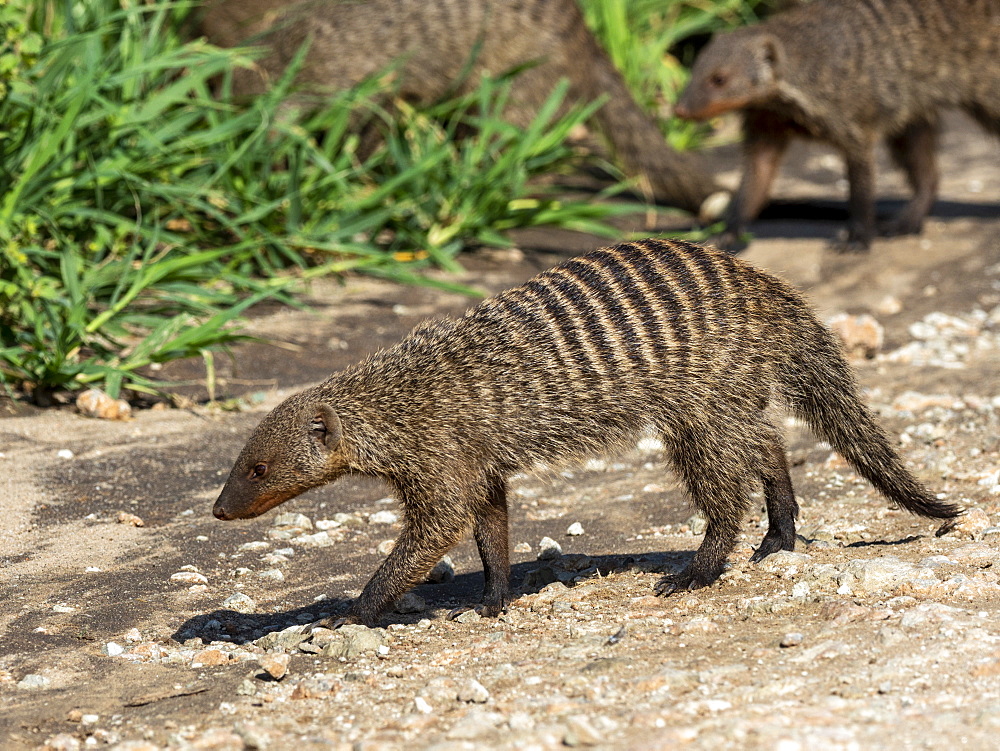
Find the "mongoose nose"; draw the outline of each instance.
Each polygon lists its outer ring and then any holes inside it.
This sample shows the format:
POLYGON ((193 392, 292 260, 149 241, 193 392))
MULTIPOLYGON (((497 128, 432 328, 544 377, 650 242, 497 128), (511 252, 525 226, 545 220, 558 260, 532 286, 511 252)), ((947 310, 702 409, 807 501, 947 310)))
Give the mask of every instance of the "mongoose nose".
POLYGON ((228 520, 229 518, 225 510, 221 505, 217 503, 213 509, 213 514, 217 519, 224 520, 228 520))
POLYGON ((690 116, 690 110, 687 106, 682 103, 677 103, 674 108, 674 114, 678 117, 684 119, 688 119, 690 116))

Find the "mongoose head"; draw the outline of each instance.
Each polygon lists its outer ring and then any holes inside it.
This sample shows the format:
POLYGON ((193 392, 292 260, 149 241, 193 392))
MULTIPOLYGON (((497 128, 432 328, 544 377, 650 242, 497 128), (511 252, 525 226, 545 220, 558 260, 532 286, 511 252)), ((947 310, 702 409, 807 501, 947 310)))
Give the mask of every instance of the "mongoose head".
POLYGON ((770 34, 758 32, 751 28, 725 34, 716 35, 696 59, 689 82, 675 106, 675 114, 681 118, 703 120, 770 100, 777 92, 783 60, 783 50, 779 40, 770 34))
POLYGON ((253 518, 311 488, 333 481, 346 472, 348 464, 343 449, 343 436, 341 422, 335 410, 310 390, 291 397, 277 407, 257 426, 240 454, 212 511, 218 519, 227 520, 253 518))

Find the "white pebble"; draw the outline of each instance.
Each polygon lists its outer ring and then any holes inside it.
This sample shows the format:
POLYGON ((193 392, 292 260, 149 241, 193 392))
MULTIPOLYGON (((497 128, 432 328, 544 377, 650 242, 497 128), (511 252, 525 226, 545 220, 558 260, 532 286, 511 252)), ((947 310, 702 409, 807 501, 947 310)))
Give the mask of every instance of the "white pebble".
POLYGON ((429 714, 433 712, 433 709, 429 703, 421 696, 416 696, 414 699, 414 709, 417 713, 424 714, 429 714))
POLYGON ((562 555, 562 549, 558 542, 548 537, 543 537, 539 543, 539 551, 537 557, 540 560, 549 560, 557 558, 562 555))
POLYGON ((74 453, 68 449, 62 449, 57 452, 57 457, 64 459, 70 459, 74 457, 74 453))
POLYGON ((566 533, 569 536, 576 536, 584 534, 584 528, 579 522, 575 522, 567 528, 566 533))
POLYGON ((115 642, 108 642, 102 650, 106 655, 114 657, 123 654, 125 650, 123 646, 115 642))
POLYGON ((368 520, 370 524, 395 524, 398 520, 398 515, 394 512, 390 510, 382 510, 371 514, 368 520))

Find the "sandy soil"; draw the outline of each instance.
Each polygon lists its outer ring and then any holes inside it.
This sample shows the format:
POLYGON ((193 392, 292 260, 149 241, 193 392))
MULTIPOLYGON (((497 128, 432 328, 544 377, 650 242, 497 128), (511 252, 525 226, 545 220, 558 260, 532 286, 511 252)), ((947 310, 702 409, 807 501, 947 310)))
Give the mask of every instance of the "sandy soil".
MULTIPOLYGON (((941 198, 923 236, 879 242, 867 256, 838 256, 825 249, 844 217, 844 187, 836 160, 814 148, 795 149, 746 258, 789 279, 808 293, 825 319, 842 312, 872 314, 885 330, 879 355, 857 363, 861 380, 912 469, 935 490, 980 512, 940 538, 934 524, 893 510, 800 425, 787 425, 793 477, 803 507, 798 550, 752 566, 745 562, 767 526, 760 512, 745 520, 745 540, 720 582, 705 590, 661 600, 650 595, 659 574, 683 564, 698 545, 698 524, 652 441, 630 453, 515 481, 512 508, 513 579, 521 596, 502 619, 448 621, 448 610, 477 596, 482 571, 472 544, 452 551, 454 579, 418 587, 405 612, 388 615, 378 630, 299 645, 288 627, 340 609, 359 592, 397 530, 383 487, 354 479, 312 492, 278 510, 305 515, 225 524, 211 518, 211 505, 248 431, 280 398, 399 336, 428 315, 463 311, 469 300, 429 289, 403 289, 365 278, 315 284, 313 312, 264 309, 249 322, 252 331, 274 342, 241 346, 221 369, 221 391, 245 397, 244 409, 144 410, 127 423, 88 420, 69 408, 45 410, 0 401, 0 747, 21 748, 426 748, 706 748, 816 749, 996 747, 1000 703, 1000 481, 1000 146, 962 120, 954 120, 944 142, 941 198), (546 535, 561 544, 562 557, 538 561, 539 543, 546 535)), ((600 244, 592 238, 525 232, 517 250, 471 254, 466 281, 490 292, 515 284, 559 259, 600 244)), ((903 181, 883 168, 880 209, 899 205, 903 181)), ((732 147, 716 155, 729 180, 737 175, 732 147)), ((176 375, 200 376, 198 363, 175 366, 176 375)))

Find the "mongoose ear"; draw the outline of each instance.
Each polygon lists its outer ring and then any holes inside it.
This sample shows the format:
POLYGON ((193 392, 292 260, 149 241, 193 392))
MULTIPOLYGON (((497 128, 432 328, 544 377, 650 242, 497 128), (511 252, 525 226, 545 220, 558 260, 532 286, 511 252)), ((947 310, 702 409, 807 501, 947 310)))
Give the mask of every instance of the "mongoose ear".
POLYGON ((332 407, 323 403, 317 403, 310 413, 306 413, 311 417, 307 427, 313 439, 330 449, 334 448, 340 443, 342 436, 342 427, 340 419, 332 407))
POLYGON ((760 59, 769 74, 768 79, 774 80, 780 77, 783 60, 783 49, 779 40, 776 37, 766 34, 760 37, 759 44, 760 59))

